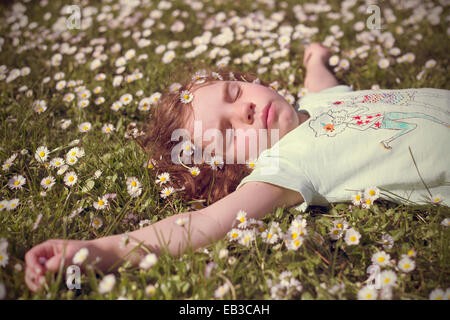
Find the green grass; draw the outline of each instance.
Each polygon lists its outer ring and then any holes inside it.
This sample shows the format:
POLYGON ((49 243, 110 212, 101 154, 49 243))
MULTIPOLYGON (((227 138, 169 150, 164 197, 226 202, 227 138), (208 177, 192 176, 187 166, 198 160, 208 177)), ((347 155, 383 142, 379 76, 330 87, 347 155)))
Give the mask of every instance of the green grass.
MULTIPOLYGON (((175 48, 176 58, 169 66, 161 63, 161 56, 154 53, 156 46, 173 40, 186 41, 202 34, 204 21, 196 16, 196 12, 181 1, 175 1, 160 20, 167 25, 164 31, 152 26, 151 45, 140 49, 130 36, 123 36, 123 30, 142 31, 142 19, 126 28, 108 29, 101 34, 99 27, 107 23, 95 21, 87 30, 71 30, 72 35, 87 34, 75 46, 88 48, 90 39, 106 37, 105 52, 108 58, 98 70, 90 71, 89 65, 93 58, 86 52, 86 63, 77 64, 73 55, 65 55, 60 66, 48 66, 48 62, 56 51, 51 50, 52 44, 65 42, 60 38, 53 40, 45 37, 40 27, 50 28, 60 15, 61 7, 71 1, 53 1, 43 8, 33 1, 26 5, 29 22, 36 21, 39 27, 17 35, 21 46, 39 35, 49 50, 29 49, 19 54, 10 36, 11 24, 6 23, 11 5, 2 5, 0 30, 5 42, 0 53, 0 64, 7 65, 8 69, 30 67, 32 72, 9 83, 0 80, 0 159, 2 163, 14 153, 19 154, 10 169, 0 173, 0 200, 18 198, 21 202, 16 210, 0 212, 0 237, 7 238, 9 262, 5 267, 0 267, 0 282, 6 286, 6 299, 116 299, 123 296, 132 299, 213 299, 215 290, 225 283, 233 284, 225 299, 271 299, 271 291, 268 281, 277 282, 282 271, 290 271, 302 284, 301 292, 293 290, 279 297, 283 299, 356 299, 358 292, 368 278, 367 268, 372 264, 371 257, 378 250, 383 250, 397 261, 412 248, 416 251, 415 269, 408 274, 389 266, 398 276, 397 284, 393 290, 393 299, 427 299, 435 288, 447 289, 450 285, 449 230, 440 223, 450 216, 450 208, 438 205, 406 206, 377 200, 369 210, 346 204, 333 204, 331 209, 314 208, 305 213, 291 209, 279 208, 262 219, 266 226, 275 220, 286 233, 292 219, 301 214, 307 221, 308 236, 297 252, 265 243, 259 237, 247 247, 223 239, 207 247, 208 252, 189 252, 177 259, 165 253, 160 256, 157 264, 147 271, 124 267, 116 274, 117 284, 109 294, 98 293, 98 284, 102 277, 90 273, 82 275, 82 290, 67 290, 62 274, 47 275, 47 285, 41 293, 31 294, 24 282, 24 254, 35 245, 51 238, 91 239, 138 229, 140 220, 148 219, 152 222, 191 209, 176 196, 166 200, 160 198, 154 172, 142 168, 147 156, 133 143, 124 137, 125 128, 132 120, 142 125, 147 115, 137 109, 137 90, 144 90, 144 97, 165 89, 188 64, 193 71, 204 63, 214 65, 216 61, 208 58, 207 53, 215 46, 210 44, 207 51, 193 59, 184 58, 184 54, 194 48, 175 48), (71 168, 78 174, 78 183, 69 189, 54 169, 46 168, 34 159, 34 151, 43 144, 51 150, 50 158, 63 157, 76 138, 86 154, 71 168), (100 95, 92 94, 88 108, 78 109, 76 100, 64 104, 62 97, 73 89, 55 90, 54 74, 61 71, 65 73, 65 80, 81 80, 91 92, 98 84, 104 89, 100 95), (124 75, 138 69, 144 74, 141 80, 113 87, 114 61, 132 47, 136 50, 136 57, 128 61, 124 75), (357 246, 347 246, 343 240, 333 241, 328 234, 336 218, 343 218, 362 235, 357 246), (189 14, 183 20, 186 26, 182 33, 174 34, 168 29, 176 18, 170 14, 176 8, 189 14), (137 199, 127 195, 125 179, 134 175, 143 185, 142 193, 137 199), (91 204, 105 193, 117 193, 108 210, 96 211, 91 204), (126 93, 133 94, 134 102, 115 113, 110 108, 111 104, 126 93), (16 174, 24 175, 26 182, 22 190, 11 190, 7 185, 9 179, 16 174), (40 180, 49 175, 56 177, 56 184, 42 197, 40 180), (46 100, 48 109, 40 114, 33 111, 32 104, 35 99, 46 100), (391 235, 395 241, 391 249, 384 249, 380 241, 384 234, 391 235), (88 120, 93 126, 89 132, 80 134, 76 125, 88 120), (101 126, 111 122, 117 130, 111 135, 102 134, 101 126), (96 216, 103 218, 103 226, 98 229, 91 227, 91 221, 96 216), (204 273, 206 265, 211 262, 218 264, 207 278, 204 273), (108 50, 115 42, 122 45, 122 53, 112 53, 108 50), (158 286, 152 296, 145 295, 145 287, 150 284, 158 286), (64 131, 60 126, 61 119, 72 119, 72 125, 64 131), (93 77, 102 71, 107 75, 106 81, 98 82, 93 77), (17 89, 25 85, 33 92, 32 98, 17 89), (97 107, 93 101, 98 96, 104 96, 105 102, 97 107), (325 240, 320 244, 311 237, 316 232, 325 240), (72 210, 85 208, 80 214, 70 219, 72 210), (228 248, 228 257, 219 258, 219 251, 228 248), (137 56, 148 53, 148 59, 137 62, 137 56), (136 216, 134 221, 123 221, 131 212, 136 216), (103 172, 97 180, 92 177, 98 168, 103 172), (335 292, 328 290, 339 283, 343 288, 335 292), (36 229, 34 225, 40 213, 42 217, 36 229), (49 11, 52 15, 48 21, 43 18, 49 11), (41 80, 48 76, 52 78, 47 84, 41 80), (24 148, 29 154, 20 154, 24 148)), ((412 15, 412 9, 400 10, 383 1, 381 7, 392 7, 397 18, 395 23, 382 22, 383 30, 392 32, 402 53, 412 52, 416 55, 413 63, 392 63, 388 69, 379 69, 373 41, 367 59, 350 58, 350 69, 336 72, 340 81, 353 85, 354 89, 370 89, 373 83, 388 89, 428 87, 450 89, 447 25, 448 7, 444 7, 439 25, 432 25, 424 18, 412 27, 404 27, 404 34, 395 34, 395 27, 412 15), (431 57, 438 62, 434 69, 427 69, 419 81, 416 76, 431 57), (410 43, 416 34, 422 34, 423 39, 415 44, 410 43)), ((205 1, 203 11, 208 17, 220 11, 228 14, 233 10, 242 17, 257 9, 262 10, 268 18, 272 12, 286 11, 284 22, 294 26, 300 23, 293 14, 292 7, 298 1, 286 1, 287 8, 282 8, 278 0, 275 9, 257 1, 205 1)), ((304 25, 319 27, 319 32, 311 37, 309 41, 322 41, 330 34, 329 27, 336 23, 346 33, 339 39, 341 52, 359 47, 363 43, 356 41, 353 23, 366 20, 367 15, 356 11, 361 2, 349 10, 355 14, 355 19, 348 22, 326 18, 326 13, 318 14, 318 20, 304 25)), ((287 84, 289 74, 295 74, 295 81, 286 87, 294 97, 303 86, 304 70, 301 65, 305 43, 298 39, 292 41, 288 58, 275 59, 272 64, 290 60, 291 66, 277 75, 267 72, 260 77, 266 80, 280 80, 287 84)), ((254 44, 244 47, 235 41, 225 46, 233 59, 258 49, 254 44)), ((149 6, 139 6, 144 18, 158 5, 156 0, 149 6)), ((258 64, 238 66, 239 69, 256 71, 258 64)), ((332 10, 339 12, 339 1, 332 1, 332 10)), ((113 8, 111 12, 117 17, 120 11, 113 8)), ((218 28, 211 30, 213 36, 219 33, 218 28)), ((92 6, 102 8, 95 1, 92 6)))

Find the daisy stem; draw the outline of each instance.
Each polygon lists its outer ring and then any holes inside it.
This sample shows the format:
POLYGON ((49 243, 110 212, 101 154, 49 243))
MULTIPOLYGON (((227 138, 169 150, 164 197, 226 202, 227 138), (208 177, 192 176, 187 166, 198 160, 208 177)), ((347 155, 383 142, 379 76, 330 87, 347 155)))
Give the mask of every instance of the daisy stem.
POLYGON ((207 206, 209 206, 210 202, 210 198, 213 187, 215 180, 215 174, 213 171, 213 176, 210 189, 208 195, 207 206))
POLYGON ((336 243, 335 251, 334 251, 333 255, 333 259, 331 267, 331 275, 329 276, 334 277, 334 271, 336 262, 337 254, 337 253, 339 249, 339 247, 341 243, 340 239, 338 239, 336 243))

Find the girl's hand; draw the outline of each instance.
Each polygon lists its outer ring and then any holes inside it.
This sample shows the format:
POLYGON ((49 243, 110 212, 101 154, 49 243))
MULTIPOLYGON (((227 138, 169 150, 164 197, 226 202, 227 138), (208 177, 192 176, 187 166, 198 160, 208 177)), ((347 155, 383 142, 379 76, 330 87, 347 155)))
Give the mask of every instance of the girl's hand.
POLYGON ((30 290, 34 292, 38 291, 45 281, 45 275, 46 271, 54 272, 58 271, 63 258, 63 251, 64 253, 64 268, 73 264, 72 260, 74 255, 82 248, 89 248, 91 241, 67 240, 53 239, 44 242, 34 247, 27 252, 25 256, 26 265, 25 276, 25 281, 30 290))
POLYGON ((303 65, 307 68, 309 63, 312 61, 319 61, 325 65, 328 65, 328 61, 332 53, 330 49, 327 47, 321 44, 322 43, 314 42, 316 43, 311 43, 306 49, 304 54, 303 65))

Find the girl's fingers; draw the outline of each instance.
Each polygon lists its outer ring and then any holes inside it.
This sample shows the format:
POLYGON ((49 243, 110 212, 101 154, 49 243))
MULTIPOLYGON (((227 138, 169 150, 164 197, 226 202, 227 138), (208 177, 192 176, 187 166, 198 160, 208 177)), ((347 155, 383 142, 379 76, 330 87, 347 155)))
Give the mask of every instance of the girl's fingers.
POLYGON ((47 259, 51 258, 54 254, 53 246, 50 241, 46 241, 34 247, 28 251, 25 255, 25 260, 28 267, 33 268, 34 272, 38 274, 43 274, 45 270, 45 265, 39 260, 43 258, 47 259))
POLYGON ((32 269, 28 268, 27 267, 25 274, 25 281, 29 289, 33 292, 34 292, 38 291, 39 287, 38 284, 39 282, 37 280, 38 276, 34 273, 32 269))

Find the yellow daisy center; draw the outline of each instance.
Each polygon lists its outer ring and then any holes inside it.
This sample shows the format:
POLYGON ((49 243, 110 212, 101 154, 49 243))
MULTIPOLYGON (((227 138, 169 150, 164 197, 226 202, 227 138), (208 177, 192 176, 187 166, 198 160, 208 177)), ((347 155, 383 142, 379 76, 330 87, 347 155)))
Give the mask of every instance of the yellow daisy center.
POLYGON ((45 156, 45 152, 41 152, 39 153, 40 157, 44 157, 45 156))
POLYGON ((370 190, 369 193, 372 197, 373 196, 376 194, 374 190, 370 190))
POLYGON ((104 205, 104 201, 103 200, 99 200, 98 203, 99 207, 100 206, 104 205))
POLYGON ((355 199, 358 201, 362 198, 361 197, 360 195, 356 195, 355 199))
POLYGON ((132 181, 131 184, 133 187, 136 187, 136 182, 134 181, 132 181))
POLYGON ((380 262, 382 262, 386 259, 383 257, 379 257, 378 260, 380 262))
POLYGON ((238 237, 238 234, 236 233, 232 233, 232 237, 234 238, 238 237))
POLYGON ((270 238, 268 239, 272 238, 272 234, 269 233, 267 236, 267 238, 270 238))
POLYGON ((45 182, 47 185, 51 183, 51 180, 47 179, 49 180, 46 180, 45 182))
POLYGON ((297 239, 294 243, 296 247, 300 246, 300 241, 298 240, 297 239))
POLYGON ((165 177, 161 177, 160 179, 161 181, 165 181, 167 179, 165 177))
POLYGON ((243 218, 242 216, 239 220, 240 222, 244 222, 245 220, 244 216, 243 218))
POLYGON ((17 180, 14 182, 14 185, 19 185, 20 182, 17 180))
POLYGON ((343 226, 341 223, 338 223, 337 226, 340 230, 343 226))
POLYGON ((74 181, 74 177, 72 176, 71 176, 67 179, 71 182, 74 181))
POLYGON ((410 265, 409 264, 405 264, 404 267, 405 269, 409 269, 410 267, 410 265))
POLYGON ((12 203, 11 206, 11 207, 15 207, 16 205, 16 203, 12 203))
POLYGON ((293 238, 291 239, 296 239, 298 236, 298 234, 294 232, 295 233, 292 233, 291 237, 293 238))
POLYGON ((356 241, 356 237, 355 236, 351 236, 350 239, 351 242, 355 242, 356 241))

